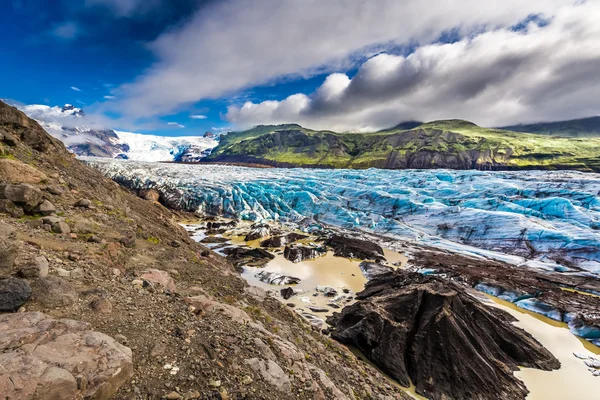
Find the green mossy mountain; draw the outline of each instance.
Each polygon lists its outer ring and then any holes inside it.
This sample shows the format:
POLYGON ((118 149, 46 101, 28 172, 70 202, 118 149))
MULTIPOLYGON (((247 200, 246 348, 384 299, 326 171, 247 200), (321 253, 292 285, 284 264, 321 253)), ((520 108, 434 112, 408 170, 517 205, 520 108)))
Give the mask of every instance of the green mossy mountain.
POLYGON ((553 122, 545 122, 533 124, 526 124, 504 127, 504 129, 521 132, 533 133, 547 135, 567 137, 600 137, 600 116, 586 118, 553 122))
POLYGON ((283 167, 365 168, 405 169, 410 168, 420 169, 437 168, 499 170, 540 169, 565 169, 600 172, 600 138, 576 138, 554 137, 496 129, 482 128, 471 122, 462 120, 441 120, 421 124, 411 129, 399 127, 372 133, 341 133, 308 129, 296 124, 261 126, 245 131, 231 133, 222 137, 221 142, 206 161, 221 162, 240 162, 262 164, 283 167))

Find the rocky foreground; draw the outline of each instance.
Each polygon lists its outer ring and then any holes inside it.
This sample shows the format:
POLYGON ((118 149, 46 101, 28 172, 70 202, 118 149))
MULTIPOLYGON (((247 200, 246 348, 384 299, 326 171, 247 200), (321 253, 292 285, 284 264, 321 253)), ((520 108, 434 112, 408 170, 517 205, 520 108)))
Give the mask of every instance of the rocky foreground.
POLYGON ((405 394, 342 346, 318 332, 289 309, 263 291, 249 287, 228 261, 196 242, 176 223, 187 215, 175 214, 151 199, 143 200, 73 158, 60 142, 50 137, 38 124, 15 109, 0 102, 0 390, 3 398, 18 399, 48 398, 57 399, 89 398, 94 399, 327 399, 406 398, 405 394))

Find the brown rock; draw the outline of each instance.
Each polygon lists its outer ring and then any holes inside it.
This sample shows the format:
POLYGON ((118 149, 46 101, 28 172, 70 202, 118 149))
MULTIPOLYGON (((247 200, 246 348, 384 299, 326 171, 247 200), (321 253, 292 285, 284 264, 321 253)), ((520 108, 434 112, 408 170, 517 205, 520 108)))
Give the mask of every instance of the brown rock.
POLYGON ((30 184, 37 184, 49 178, 46 175, 37 169, 18 160, 8 159, 0 159, 0 180, 8 183, 15 184, 23 183, 30 184))
POLYGON ((10 225, 0 222, 0 278, 10 276, 13 272, 14 263, 18 253, 21 243, 14 239, 14 230, 10 225))
POLYGON ((49 264, 47 259, 43 255, 35 258, 26 264, 19 272, 19 276, 24 278, 31 279, 41 277, 47 277, 49 270, 49 264))
POLYGON ((71 230, 69 226, 66 222, 62 221, 60 221, 52 225, 52 231, 56 233, 66 234, 70 234, 71 230))
POLYGON ((112 303, 108 300, 103 298, 99 298, 94 300, 90 303, 90 308, 95 311, 101 313, 107 314, 112 312, 112 303))
POLYGON ((48 200, 44 200, 33 210, 35 214, 40 214, 46 216, 53 214, 57 211, 56 207, 49 201, 48 200))
POLYGON ((53 276, 46 276, 48 277, 38 279, 32 283, 33 298, 38 302, 44 306, 50 308, 66 306, 70 306, 76 302, 78 298, 78 294, 67 281, 59 277, 53 276))
POLYGON ((170 276, 168 272, 156 269, 151 269, 144 272, 140 275, 140 279, 144 280, 153 284, 161 286, 164 290, 172 292, 176 291, 175 290, 175 282, 170 276))
POLYGON ((3 193, 0 193, 0 198, 3 197, 11 201, 28 209, 32 209, 38 205, 43 199, 43 195, 41 191, 35 187, 28 184, 21 184, 17 185, 5 185, 3 189, 3 193))
POLYGON ((16 399, 46 399, 67 400, 83 398, 101 400, 106 400, 115 394, 119 387, 133 375, 132 354, 130 349, 118 343, 111 337, 92 330, 89 324, 72 320, 56 320, 38 312, 8 314, 0 316, 0 392, 3 398, 16 399))
POLYGON ((11 217, 18 218, 22 217, 24 214, 24 210, 13 202, 7 199, 0 199, 0 213, 2 213, 10 215, 11 217))

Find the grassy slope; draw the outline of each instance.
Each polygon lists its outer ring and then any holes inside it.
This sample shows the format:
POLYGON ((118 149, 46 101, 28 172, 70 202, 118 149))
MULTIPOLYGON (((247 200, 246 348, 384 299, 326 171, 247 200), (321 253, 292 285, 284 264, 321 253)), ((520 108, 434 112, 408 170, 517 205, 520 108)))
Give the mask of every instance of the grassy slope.
POLYGON ((511 126, 502 128, 515 131, 567 137, 600 137, 600 116, 564 121, 553 122, 511 126))
POLYGON ((595 139, 563 138, 483 128, 466 121, 456 120, 446 120, 426 123, 410 130, 394 129, 371 133, 337 133, 329 131, 315 131, 295 125, 264 126, 227 136, 209 159, 216 161, 255 161, 275 164, 301 166, 318 166, 338 168, 365 168, 369 167, 392 168, 463 168, 524 169, 533 168, 593 170, 600 171, 600 138, 595 139))

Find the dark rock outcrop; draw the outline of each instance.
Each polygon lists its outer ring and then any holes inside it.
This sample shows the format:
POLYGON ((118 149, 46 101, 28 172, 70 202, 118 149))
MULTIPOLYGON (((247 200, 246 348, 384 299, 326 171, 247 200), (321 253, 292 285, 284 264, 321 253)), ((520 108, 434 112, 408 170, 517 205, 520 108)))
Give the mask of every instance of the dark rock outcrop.
POLYGON ((357 294, 358 302, 345 308, 326 320, 334 327, 332 337, 344 343, 356 346, 374 363, 404 386, 409 386, 412 380, 418 393, 433 400, 453 398, 486 399, 524 399, 528 392, 524 384, 511 373, 521 366, 549 370, 560 368, 560 362, 527 332, 512 325, 512 317, 502 311, 485 306, 465 292, 459 285, 429 276, 402 271, 396 271, 376 277, 367 283, 365 290, 357 294))
POLYGON ((272 235, 275 231, 272 227, 266 224, 253 224, 250 231, 249 231, 244 240, 247 241, 251 241, 255 240, 272 235))
POLYGON ((282 247, 295 242, 301 240, 308 238, 309 236, 295 233, 288 233, 290 234, 281 235, 272 237, 261 242, 260 245, 261 247, 272 248, 282 247))
POLYGON ((264 249, 252 248, 234 247, 236 248, 226 248, 222 250, 227 256, 227 260, 233 264, 237 268, 245 266, 262 267, 276 257, 264 249))
POLYGON ((385 261, 383 249, 375 243, 369 241, 336 235, 335 235, 325 241, 325 245, 334 248, 334 256, 356 259, 381 261, 385 261))
POLYGON ((314 259, 323 255, 327 253, 325 248, 305 245, 290 245, 285 247, 284 252, 284 257, 291 262, 296 263, 306 260, 314 259))
POLYGON ((292 297, 295 293, 294 289, 290 287, 287 287, 280 290, 280 293, 283 299, 287 300, 292 297))
POLYGON ((362 262, 359 266, 363 275, 367 280, 371 280, 379 276, 392 272, 393 268, 388 266, 376 263, 366 262, 362 262))
POLYGON ((17 310, 24 304, 25 304, 31 295, 31 289, 27 281, 20 279, 10 278, 0 280, 0 312, 12 312, 17 310))

